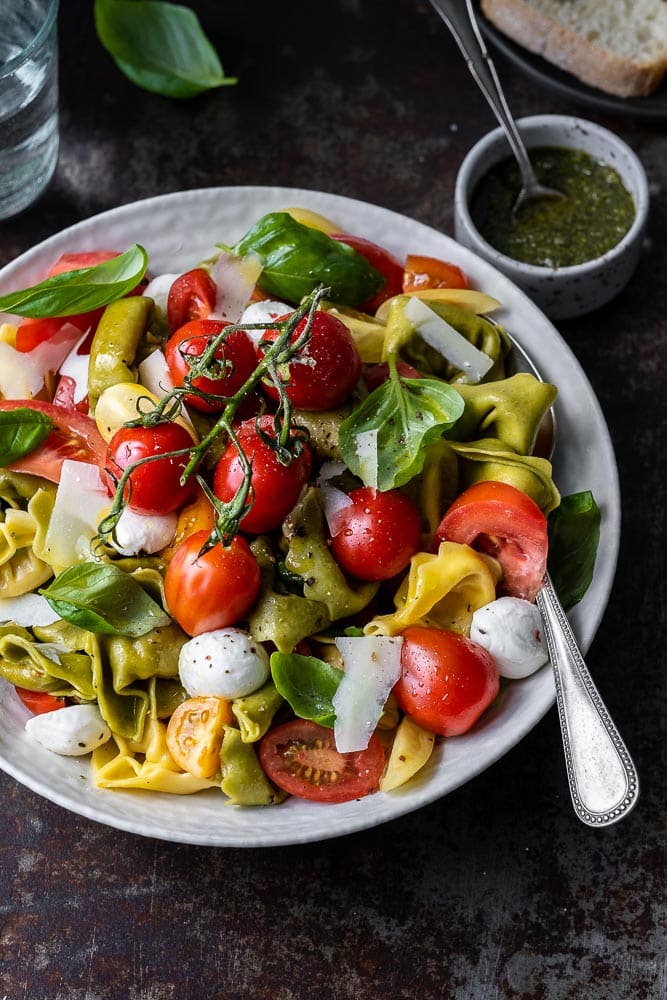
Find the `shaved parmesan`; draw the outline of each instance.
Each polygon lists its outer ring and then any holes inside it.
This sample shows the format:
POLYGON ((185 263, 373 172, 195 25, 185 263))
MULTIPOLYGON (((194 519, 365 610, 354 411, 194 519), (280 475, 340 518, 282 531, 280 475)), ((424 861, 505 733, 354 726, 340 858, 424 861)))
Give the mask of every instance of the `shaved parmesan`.
POLYGON ((324 483, 320 488, 320 492, 322 499, 324 512, 331 537, 335 537, 342 529, 344 520, 341 516, 342 512, 353 503, 349 496, 341 490, 324 483))
POLYGON ((44 385, 45 377, 48 372, 56 372, 70 353, 73 347, 82 337, 81 331, 71 323, 65 323, 52 337, 37 346, 30 352, 20 352, 4 341, 0 341, 0 396, 6 399, 29 399, 37 395, 44 385))
POLYGON ((45 540, 45 545, 48 561, 56 573, 75 563, 85 560, 90 554, 90 543, 97 531, 98 524, 111 502, 96 465, 68 460, 63 461, 60 481, 45 540))
POLYGON ((210 269, 210 276, 218 288, 215 307, 209 318, 234 323, 238 322, 251 296, 262 269, 261 259, 256 254, 241 258, 233 254, 222 253, 210 269))
POLYGON ((335 641, 344 661, 344 675, 333 698, 335 713, 334 735, 337 749, 342 753, 362 750, 366 748, 377 725, 390 692, 400 676, 402 637, 376 636, 338 637, 335 641))
POLYGON ((140 362, 138 369, 139 378, 142 385, 160 399, 173 388, 173 381, 164 354, 161 350, 157 349, 140 362))
POLYGON ((423 301, 416 297, 411 297, 404 307, 404 315, 413 325, 425 342, 444 357, 453 365, 464 373, 468 382, 472 384, 478 383, 493 365, 493 359, 480 351, 423 301))
POLYGON ((44 626, 49 625, 59 620, 60 616, 54 612, 46 598, 38 594, 30 593, 17 597, 0 599, 0 622, 13 622, 18 625, 29 627, 34 626, 44 626))
POLYGON ((169 292, 174 281, 180 275, 171 273, 164 273, 153 278, 146 287, 143 292, 143 296, 153 299, 155 308, 159 315, 166 319, 169 292))
POLYGON ((378 432, 376 428, 356 434, 356 450, 359 460, 359 474, 366 486, 377 488, 378 478, 378 432))

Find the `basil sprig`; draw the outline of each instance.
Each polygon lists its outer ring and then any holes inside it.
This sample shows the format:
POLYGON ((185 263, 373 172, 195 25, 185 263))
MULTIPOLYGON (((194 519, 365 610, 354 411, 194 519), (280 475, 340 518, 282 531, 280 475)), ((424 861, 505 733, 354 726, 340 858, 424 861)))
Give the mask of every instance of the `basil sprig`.
POLYGON ((35 318, 62 317, 87 312, 107 305, 121 298, 137 286, 148 268, 148 257, 144 248, 136 244, 123 254, 96 265, 54 275, 35 285, 0 297, 0 312, 35 318))
POLYGON ((582 599, 592 581, 600 533, 601 513, 591 491, 583 491, 560 498, 562 503, 548 516, 549 543, 548 568, 554 587, 565 610, 570 609, 582 599))
POLYGON ((339 434, 339 443, 343 458, 348 467, 368 485, 384 491, 403 485, 420 472, 423 466, 428 445, 452 426, 463 413, 464 403, 460 394, 446 383, 435 379, 402 379, 393 368, 390 372, 390 378, 371 393, 342 423, 339 434), (357 435, 369 431, 377 432, 377 473, 375 482, 368 482, 367 466, 359 456, 357 435))
POLYGON ((113 58, 121 72, 142 89, 170 98, 189 98, 216 87, 235 84, 236 78, 226 77, 216 51, 204 32, 196 14, 187 7, 150 0, 95 0, 95 22, 98 38, 113 58))
POLYGON ((0 412, 0 466, 6 466, 20 459, 29 454, 43 442, 53 428, 53 422, 46 414, 26 407, 17 408, 0 412))
POLYGON ((331 301, 352 307, 361 305, 374 296, 384 285, 385 279, 360 253, 320 231, 297 221, 287 212, 272 212, 262 217, 234 247, 233 252, 242 257, 256 253, 264 263, 258 284, 265 293, 295 305, 320 285, 328 287, 328 297, 331 301))
POLYGON ((170 625, 171 619, 134 578, 113 564, 81 563, 70 566, 59 574, 47 588, 41 588, 40 592, 59 616, 70 623, 94 633, 139 637, 158 627, 170 625))
POLYGON ((270 659, 271 674, 277 690, 300 718, 311 720, 332 729, 335 721, 335 711, 333 705, 333 698, 344 673, 319 658, 292 653, 273 652, 270 659))

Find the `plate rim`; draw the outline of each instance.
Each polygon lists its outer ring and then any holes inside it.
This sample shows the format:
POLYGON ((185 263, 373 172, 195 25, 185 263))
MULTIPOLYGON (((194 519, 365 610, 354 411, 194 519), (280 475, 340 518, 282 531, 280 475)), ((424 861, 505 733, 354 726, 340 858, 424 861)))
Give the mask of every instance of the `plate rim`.
MULTIPOLYGON (((485 291, 492 284, 499 299, 505 290, 513 310, 528 314, 542 330, 547 342, 537 354, 531 344, 525 348, 537 363, 555 346, 580 383, 587 388, 586 403, 598 431, 607 470, 606 482, 611 503, 606 511, 604 568, 592 587, 594 600, 584 604, 589 621, 584 621, 582 606, 573 610, 573 624, 585 654, 602 620, 613 584, 620 545, 620 495, 618 471, 606 421, 597 398, 574 353, 548 318, 506 277, 448 235, 420 221, 374 203, 332 193, 307 189, 258 185, 232 185, 171 192, 120 205, 87 218, 45 238, 0 270, 1 282, 40 267, 54 246, 69 246, 108 223, 122 228, 128 218, 181 203, 197 210, 221 198, 282 203, 284 207, 302 205, 335 217, 337 212, 350 220, 366 213, 373 220, 373 232, 396 226, 403 241, 407 231, 449 251, 455 249, 456 259, 474 279, 481 274, 485 291)), ((138 820, 119 807, 107 808, 112 802, 132 802, 144 792, 93 789, 85 801, 74 800, 67 790, 52 787, 39 775, 17 764, 4 750, 4 735, 0 737, 0 768, 35 793, 75 813, 112 828, 171 842, 223 847, 270 847, 316 842, 373 828, 433 803, 479 775, 520 742, 552 707, 555 697, 553 679, 547 669, 535 676, 538 697, 531 711, 516 721, 511 739, 503 739, 501 746, 471 762, 462 778, 449 781, 444 789, 418 782, 413 792, 380 793, 342 806, 320 806, 329 818, 315 834, 307 823, 289 830, 277 823, 277 831, 250 837, 242 825, 236 833, 170 828, 138 820), (374 799, 372 814, 363 805, 374 799)), ((270 812, 301 814, 301 804, 285 803, 270 812)), ((218 790, 196 796, 215 796, 216 808, 226 808, 218 790)), ((494 727, 494 716, 475 730, 494 727)), ((0 699, 0 718, 6 700, 0 699)), ((524 348, 525 339, 514 334, 524 348)), ((0 690, 11 687, 3 680, 0 690)), ((392 250, 390 238, 383 243, 392 250)), ((260 207, 254 218, 267 209, 260 207)))

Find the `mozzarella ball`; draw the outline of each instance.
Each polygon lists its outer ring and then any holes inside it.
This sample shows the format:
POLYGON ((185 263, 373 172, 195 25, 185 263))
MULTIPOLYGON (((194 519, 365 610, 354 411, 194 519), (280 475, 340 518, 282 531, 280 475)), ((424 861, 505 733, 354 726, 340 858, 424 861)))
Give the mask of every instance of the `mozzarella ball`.
POLYGON ((262 300, 252 303, 245 309, 239 321, 240 324, 247 324, 266 323, 266 328, 246 331, 248 336, 256 346, 260 343, 264 336, 267 328, 271 328, 272 323, 284 316, 294 311, 292 307, 280 301, 268 300, 262 300))
POLYGON ((125 556, 134 556, 141 553, 148 554, 156 553, 166 547, 172 540, 176 531, 177 519, 177 512, 161 515, 152 515, 142 514, 125 507, 117 524, 114 538, 110 542, 118 552, 125 556))
POLYGON ((25 728, 30 737, 52 752, 67 756, 83 756, 107 742, 111 737, 111 731, 101 715, 98 706, 91 704, 69 705, 44 714, 34 716, 27 720, 25 728))
POLYGON ((213 695, 230 700, 252 693, 267 681, 270 673, 269 657, 265 649, 243 630, 235 628, 225 628, 204 633, 189 640, 181 649, 179 656, 179 675, 182 684, 190 697, 213 695))
POLYGON ((548 661, 548 653, 541 615, 536 605, 524 599, 512 597, 501 597, 474 612, 469 637, 483 647, 492 655, 502 677, 516 679, 529 676, 548 661))

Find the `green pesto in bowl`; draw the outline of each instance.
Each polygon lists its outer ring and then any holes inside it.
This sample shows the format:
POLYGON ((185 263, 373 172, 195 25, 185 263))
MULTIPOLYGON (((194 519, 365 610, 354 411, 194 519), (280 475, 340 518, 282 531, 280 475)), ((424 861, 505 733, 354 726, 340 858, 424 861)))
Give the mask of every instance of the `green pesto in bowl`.
POLYGON ((504 159, 492 167, 481 179, 473 192, 470 209, 472 219, 482 237, 498 251, 515 260, 539 267, 559 268, 577 265, 600 257, 615 247, 632 227, 636 212, 634 200, 614 168, 597 160, 589 154, 573 148, 543 146, 530 149, 530 159, 540 182, 563 193, 565 198, 540 198, 525 204, 515 213, 513 209, 521 187, 521 180, 517 164, 513 158, 504 159))

